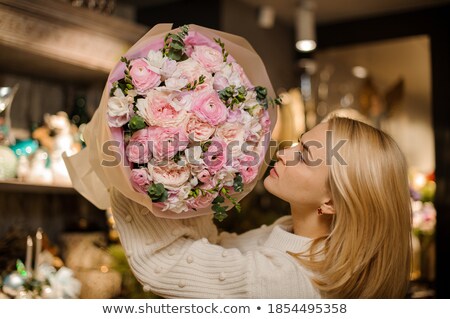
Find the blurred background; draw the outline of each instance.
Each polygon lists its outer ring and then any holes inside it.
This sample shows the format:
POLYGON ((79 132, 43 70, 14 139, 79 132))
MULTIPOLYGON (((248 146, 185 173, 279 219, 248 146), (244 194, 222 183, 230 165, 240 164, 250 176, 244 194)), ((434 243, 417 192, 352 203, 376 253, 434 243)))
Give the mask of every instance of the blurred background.
MULTIPOLYGON (((108 73, 124 52, 153 26, 159 23, 172 23, 176 26, 193 23, 245 37, 263 59, 275 90, 282 98, 276 133, 283 148, 295 142, 300 134, 314 126, 331 113, 336 113, 363 120, 390 133, 405 153, 409 165, 414 234, 413 243, 414 256, 409 298, 450 298, 450 262, 444 258, 450 254, 450 193, 450 124, 447 113, 450 97, 450 0, 220 0, 202 1, 196 0, 0 0, 0 221, 0 298, 34 298, 33 288, 41 298, 138 298, 157 297, 143 291, 130 272, 110 212, 98 210, 73 189, 61 158, 62 153, 74 154, 84 147, 82 132, 98 105, 108 73), (47 265, 45 278, 57 278, 58 286, 46 279, 25 280, 27 269, 47 265), (35 266, 29 264, 32 255, 38 256, 35 266)), ((261 182, 242 202, 242 213, 233 212, 218 227, 223 230, 240 233, 263 224, 269 224, 279 217, 289 213, 289 206, 265 191, 261 182)))

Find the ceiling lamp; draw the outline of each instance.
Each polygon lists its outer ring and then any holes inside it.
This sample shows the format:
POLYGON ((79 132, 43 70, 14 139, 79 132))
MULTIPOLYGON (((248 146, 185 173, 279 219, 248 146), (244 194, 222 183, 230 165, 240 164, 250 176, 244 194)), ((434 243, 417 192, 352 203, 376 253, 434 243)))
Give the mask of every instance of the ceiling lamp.
POLYGON ((273 28, 275 22, 275 18, 276 16, 275 11, 273 7, 268 5, 263 5, 259 10, 258 23, 260 27, 265 29, 269 29, 273 28))
POLYGON ((296 38, 296 47, 299 51, 306 52, 312 51, 316 48, 315 15, 315 11, 316 5, 315 1, 309 0, 303 0, 298 2, 296 9, 295 16, 296 38))

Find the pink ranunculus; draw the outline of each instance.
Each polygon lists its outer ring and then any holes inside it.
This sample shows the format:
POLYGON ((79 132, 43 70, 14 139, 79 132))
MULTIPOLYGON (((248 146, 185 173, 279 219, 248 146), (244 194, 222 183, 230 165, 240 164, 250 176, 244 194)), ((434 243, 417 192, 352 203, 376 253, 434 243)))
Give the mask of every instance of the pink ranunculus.
POLYGON ((200 195, 196 197, 192 197, 187 200, 187 204, 190 208, 197 209, 208 207, 217 196, 217 193, 212 193, 205 191, 200 194, 200 195))
POLYGON ((169 94, 166 92, 155 90, 151 90, 153 91, 148 92, 146 99, 138 99, 136 106, 139 113, 149 125, 154 125, 166 127, 173 126, 179 126, 184 121, 185 117, 185 110, 177 110, 170 104, 170 100, 168 98, 169 94))
POLYGON ((208 150, 204 153, 204 157, 203 159, 206 166, 208 170, 211 174, 215 174, 218 171, 223 168, 226 163, 227 159, 227 146, 225 142, 217 138, 213 138, 210 145, 209 144, 208 150))
POLYGON ((220 70, 223 64, 223 57, 222 52, 204 45, 199 45, 194 47, 194 50, 191 56, 191 58, 195 60, 201 64, 207 71, 214 73, 220 70))
POLYGON ((223 123, 227 119, 228 110, 215 91, 211 90, 204 90, 199 92, 194 99, 191 111, 201 120, 207 122, 212 126, 216 126, 223 123))
POLYGON ((181 79, 185 79, 188 83, 192 83, 196 80, 198 80, 202 74, 205 78, 204 83, 212 85, 212 76, 200 63, 190 58, 188 59, 177 63, 177 67, 170 78, 181 79))
POLYGON ((239 167, 239 171, 242 177, 245 184, 251 183, 256 177, 258 173, 259 168, 260 158, 255 154, 251 154, 253 155, 246 155, 242 156, 239 160, 240 164, 239 167))
POLYGON ((126 154, 130 162, 141 164, 148 163, 151 158, 150 141, 150 132, 148 128, 144 128, 135 132, 132 136, 126 148, 126 154))
POLYGON ((149 163, 148 167, 149 169, 149 173, 152 178, 154 183, 162 183, 166 189, 171 190, 179 190, 181 186, 185 184, 189 180, 190 176, 190 170, 188 166, 183 166, 179 165, 172 161, 170 161, 166 164, 160 166, 149 163))
POLYGON ((132 79, 133 84, 138 93, 143 94, 153 88, 158 86, 161 82, 161 78, 160 75, 151 70, 148 62, 144 59, 136 59, 131 62, 130 75, 132 79))
POLYGON ((134 189, 139 192, 142 193, 146 194, 147 192, 148 187, 151 181, 151 178, 146 169, 141 168, 139 169, 134 169, 131 171, 130 178, 131 183, 134 189))
POLYGON ((171 159, 177 152, 185 150, 188 145, 189 141, 188 137, 182 127, 165 127, 153 126, 148 128, 149 132, 149 139, 151 142, 152 156, 158 161, 163 161, 171 159))
POLYGON ((186 122, 185 130, 187 134, 191 140, 200 142, 208 140, 214 133, 215 132, 215 128, 208 123, 201 121, 197 116, 193 115, 191 115, 189 119, 186 122))

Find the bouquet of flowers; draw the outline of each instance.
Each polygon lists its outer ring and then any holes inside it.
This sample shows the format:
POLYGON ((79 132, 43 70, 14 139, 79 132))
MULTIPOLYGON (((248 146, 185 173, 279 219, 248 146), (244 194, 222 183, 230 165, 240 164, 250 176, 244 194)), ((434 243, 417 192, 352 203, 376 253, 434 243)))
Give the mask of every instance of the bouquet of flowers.
POLYGON ((89 199, 94 199, 87 189, 94 190, 93 185, 98 181, 90 174, 94 171, 96 176, 104 185, 118 188, 124 195, 141 203, 157 216, 172 218, 184 218, 213 213, 220 221, 227 216, 226 211, 234 206, 239 210, 239 201, 252 189, 267 166, 267 153, 276 113, 275 105, 279 103, 279 99, 271 98, 273 91, 261 60, 247 42, 241 38, 224 33, 192 25, 161 33, 168 25, 159 25, 153 29, 122 57, 120 62, 110 74, 100 107, 84 134, 87 148, 94 146, 89 155, 78 154, 74 159, 88 158, 94 170, 86 170, 83 176, 76 172, 74 162, 66 159, 66 164, 71 175, 74 187, 89 199), (255 86, 250 79, 259 79, 261 86, 255 86))

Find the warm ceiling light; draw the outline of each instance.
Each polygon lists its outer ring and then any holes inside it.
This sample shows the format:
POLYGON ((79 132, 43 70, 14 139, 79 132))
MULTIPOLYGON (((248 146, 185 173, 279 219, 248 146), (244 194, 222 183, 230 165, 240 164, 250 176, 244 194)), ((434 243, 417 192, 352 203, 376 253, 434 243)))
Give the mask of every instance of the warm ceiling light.
POLYGON ((260 8, 258 19, 258 23, 260 27, 265 29, 269 29, 273 28, 275 21, 275 11, 272 6, 266 5, 265 5, 260 8))
POLYGON ((352 73, 355 77, 363 79, 367 77, 368 76, 368 72, 367 69, 361 66, 356 66, 352 68, 352 73))
POLYGON ((296 11, 295 23, 296 31, 296 48, 300 51, 306 52, 314 50, 316 47, 315 13, 315 9, 316 5, 314 1, 310 0, 304 0, 299 2, 296 11))

